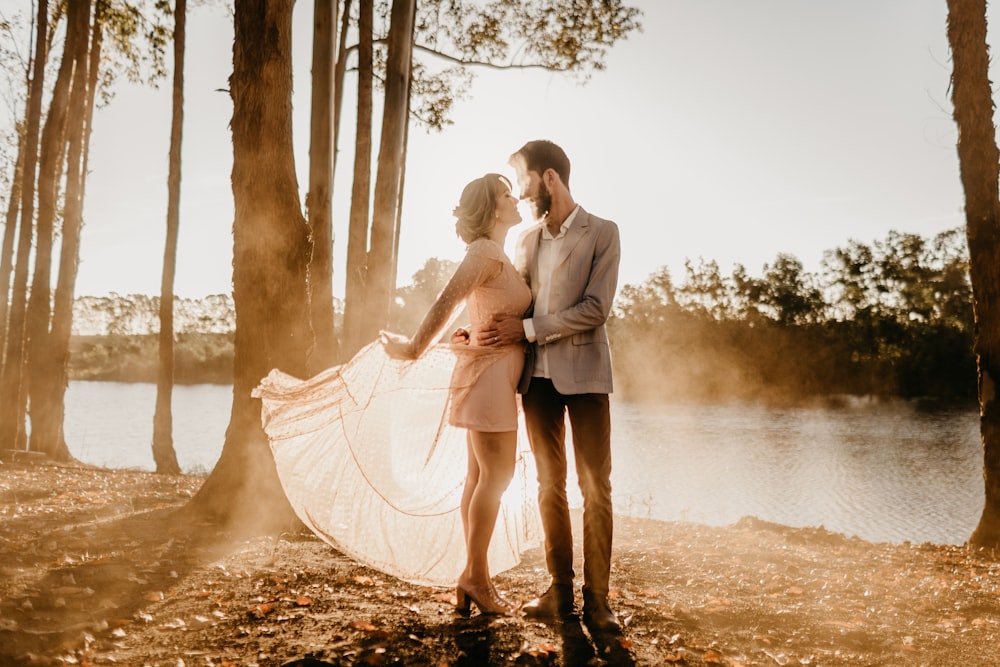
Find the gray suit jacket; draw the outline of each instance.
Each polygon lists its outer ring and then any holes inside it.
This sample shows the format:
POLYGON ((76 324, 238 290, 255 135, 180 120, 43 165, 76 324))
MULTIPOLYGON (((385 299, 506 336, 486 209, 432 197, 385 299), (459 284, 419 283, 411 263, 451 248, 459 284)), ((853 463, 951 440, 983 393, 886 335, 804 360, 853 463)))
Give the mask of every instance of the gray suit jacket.
MULTIPOLYGON (((620 254, 619 230, 615 223, 590 214, 581 207, 562 244, 560 255, 555 261, 549 300, 550 315, 531 315, 537 339, 530 347, 520 388, 523 393, 533 372, 538 346, 544 346, 549 360, 549 371, 555 388, 562 394, 611 393, 613 389, 610 346, 605 326, 617 288, 620 254)), ((534 301, 538 294, 539 286, 537 254, 542 233, 542 224, 536 224, 519 238, 515 255, 515 266, 529 284, 534 301)))

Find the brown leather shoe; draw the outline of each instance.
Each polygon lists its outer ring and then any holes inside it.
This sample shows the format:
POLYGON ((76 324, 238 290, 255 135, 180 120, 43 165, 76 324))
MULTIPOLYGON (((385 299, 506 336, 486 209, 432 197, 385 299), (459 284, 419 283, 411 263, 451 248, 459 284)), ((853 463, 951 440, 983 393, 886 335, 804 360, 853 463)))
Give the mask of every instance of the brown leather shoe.
POLYGON ((584 591, 583 622, 591 632, 606 633, 615 633, 620 632, 620 627, 616 616, 609 606, 606 596, 592 593, 584 591))
POLYGON ((574 603, 573 586, 569 584, 552 584, 541 596, 525 604, 522 609, 527 617, 536 618, 558 619, 570 615, 574 612, 574 603))

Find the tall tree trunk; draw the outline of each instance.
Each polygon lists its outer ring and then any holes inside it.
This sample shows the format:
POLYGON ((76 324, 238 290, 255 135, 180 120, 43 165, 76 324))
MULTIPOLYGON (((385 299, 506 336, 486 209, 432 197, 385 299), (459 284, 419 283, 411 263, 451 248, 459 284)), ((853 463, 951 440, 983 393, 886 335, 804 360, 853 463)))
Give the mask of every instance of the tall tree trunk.
POLYGON ((953 111, 959 134, 958 149, 961 177, 965 195, 966 229, 970 255, 970 272, 975 320, 975 352, 977 357, 981 436, 984 458, 985 504, 980 520, 969 541, 973 546, 1000 548, 1000 404, 996 395, 1000 378, 1000 219, 999 170, 1000 152, 997 147, 993 119, 994 107, 988 73, 989 59, 987 37, 985 0, 948 0, 948 37, 953 59, 952 90, 953 111))
MULTIPOLYGON (((6 214, 3 240, 0 249, 0 341, 4 341, 9 304, 9 295, 14 253, 15 242, 17 237, 17 224, 21 201, 21 191, 23 184, 23 171, 25 156, 25 147, 24 124, 19 129, 18 151, 9 195, 8 206, 6 214)), ((0 345, 0 368, 2 368, 2 345, 0 345)))
POLYGON ((346 266, 344 316, 341 354, 343 359, 352 356, 363 344, 363 330, 362 325, 365 315, 364 303, 367 285, 368 233, 370 212, 373 90, 373 0, 360 0, 359 12, 358 67, 358 83, 355 151, 346 266))
POLYGON ((174 284, 178 241, 181 174, 181 154, 183 119, 183 102, 186 7, 186 0, 175 0, 174 67, 172 97, 172 121, 170 138, 168 180, 168 197, 165 244, 161 281, 159 314, 160 328, 159 333, 157 394, 154 416, 152 450, 157 472, 164 474, 179 474, 180 470, 172 440, 172 393, 174 377, 174 284))
MULTIPOLYGON (((398 250, 402 224, 403 202, 405 189, 406 161, 408 150, 409 123, 405 122, 404 127, 399 162, 399 186, 397 196, 394 243, 394 255, 391 268, 390 284, 393 296, 395 295, 398 273, 398 250)), ((406 117, 408 122, 410 113, 412 96, 412 76, 408 82, 408 88, 406 96, 406 117)), ((394 298, 390 302, 390 313, 395 302, 394 298)))
POLYGON ((234 150, 232 176, 234 200, 234 301, 236 316, 234 351, 234 398, 230 421, 219 462, 188 507, 244 531, 274 531, 298 524, 280 486, 261 420, 261 402, 250 393, 273 367, 300 377, 306 373, 310 336, 307 273, 311 251, 308 226, 301 212, 293 158, 291 101, 292 75, 291 64, 292 0, 235 0, 234 70, 229 84, 234 107, 231 124, 234 150))
POLYGON ((336 53, 337 3, 330 0, 315 0, 312 65, 312 93, 310 147, 310 177, 307 207, 313 245, 309 276, 311 317, 315 338, 315 346, 310 355, 310 374, 334 364, 337 353, 337 341, 335 337, 332 281, 333 275, 333 258, 332 194, 333 186, 333 132, 334 58, 336 53))
POLYGON ((24 330, 27 305, 27 287, 34 225, 36 173, 38 162, 38 149, 41 120, 41 110, 48 41, 48 0, 38 0, 35 52, 32 64, 32 74, 27 103, 27 119, 25 139, 25 157, 22 175, 20 221, 18 227, 18 239, 7 328, 5 334, 3 350, 4 357, 3 372, 0 378, 0 448, 24 448, 26 444, 26 425, 23 416, 23 407, 26 396, 22 392, 24 369, 24 330))
POLYGON ((402 154, 407 120, 409 84, 412 58, 415 0, 394 0, 392 6, 388 49, 383 118, 378 156, 367 273, 367 290, 365 296, 366 316, 362 324, 362 343, 374 339, 379 329, 386 326, 395 290, 396 234, 397 211, 402 177, 402 154))
MULTIPOLYGON (((37 191, 38 213, 36 224, 36 246, 31 287, 26 314, 26 333, 27 393, 30 397, 32 422, 30 449, 67 459, 68 452, 59 451, 61 426, 51 422, 51 407, 45 399, 52 379, 51 360, 48 355, 49 336, 52 313, 52 288, 51 281, 55 226, 61 185, 66 164, 67 138, 71 98, 76 96, 81 113, 87 45, 89 37, 90 1, 70 3, 67 10, 67 35, 62 59, 42 135, 37 191)), ((19 411, 28 407, 19 405, 19 411)), ((24 419, 19 412, 17 419, 24 419)))
POLYGON ((347 66, 347 39, 350 29, 350 19, 352 0, 344 0, 337 43, 337 55, 334 73, 333 148, 333 155, 332 176, 335 176, 339 147, 340 125, 345 78, 347 66))
POLYGON ((63 427, 65 411, 65 393, 68 383, 69 357, 69 345, 72 327, 75 284, 79 259, 80 237, 91 131, 101 57, 104 2, 96 3, 92 34, 86 67, 81 67, 80 77, 82 92, 81 99, 74 98, 70 116, 73 121, 70 127, 66 199, 58 277, 54 300, 50 345, 47 354, 52 368, 51 395, 46 398, 47 405, 51 406, 50 421, 58 431, 56 446, 63 452, 62 456, 68 458, 69 452, 65 442, 63 427))

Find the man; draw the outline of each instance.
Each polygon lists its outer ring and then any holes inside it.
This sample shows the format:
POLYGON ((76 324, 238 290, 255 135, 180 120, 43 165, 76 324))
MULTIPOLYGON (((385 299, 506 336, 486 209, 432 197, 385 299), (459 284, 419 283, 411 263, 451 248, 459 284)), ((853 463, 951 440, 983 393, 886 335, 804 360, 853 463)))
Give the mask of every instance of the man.
POLYGON ((497 320, 493 328, 479 333, 479 344, 508 344, 527 339, 531 345, 521 390, 528 436, 538 470, 540 511, 545 537, 545 555, 552 583, 546 592, 522 608, 528 617, 559 618, 574 611, 573 548, 566 488, 565 414, 569 416, 578 477, 584 501, 583 528, 584 569, 583 621, 592 631, 615 632, 620 628, 608 600, 613 525, 610 477, 611 468, 609 396, 612 390, 611 354, 605 325, 617 287, 620 252, 619 232, 615 223, 590 214, 575 203, 569 189, 570 163, 564 151, 550 140, 530 141, 509 158, 517 176, 521 199, 530 201, 538 223, 519 238, 514 264, 530 285, 534 303, 530 317, 497 320))

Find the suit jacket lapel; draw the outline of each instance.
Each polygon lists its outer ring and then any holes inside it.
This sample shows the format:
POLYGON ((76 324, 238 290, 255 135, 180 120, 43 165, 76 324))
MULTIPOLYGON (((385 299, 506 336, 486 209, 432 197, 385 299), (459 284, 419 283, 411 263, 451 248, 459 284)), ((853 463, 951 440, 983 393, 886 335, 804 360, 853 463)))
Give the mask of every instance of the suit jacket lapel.
POLYGON ((533 295, 537 293, 533 284, 532 277, 538 275, 538 252, 540 241, 542 234, 542 225, 538 224, 535 229, 531 230, 529 234, 525 239, 525 263, 524 270, 526 274, 525 276, 532 290, 533 295))
POLYGON ((585 236, 588 231, 589 225, 589 214, 581 207, 577 214, 576 218, 570 227, 562 243, 557 257, 554 266, 559 267, 569 256, 577 244, 585 236))

